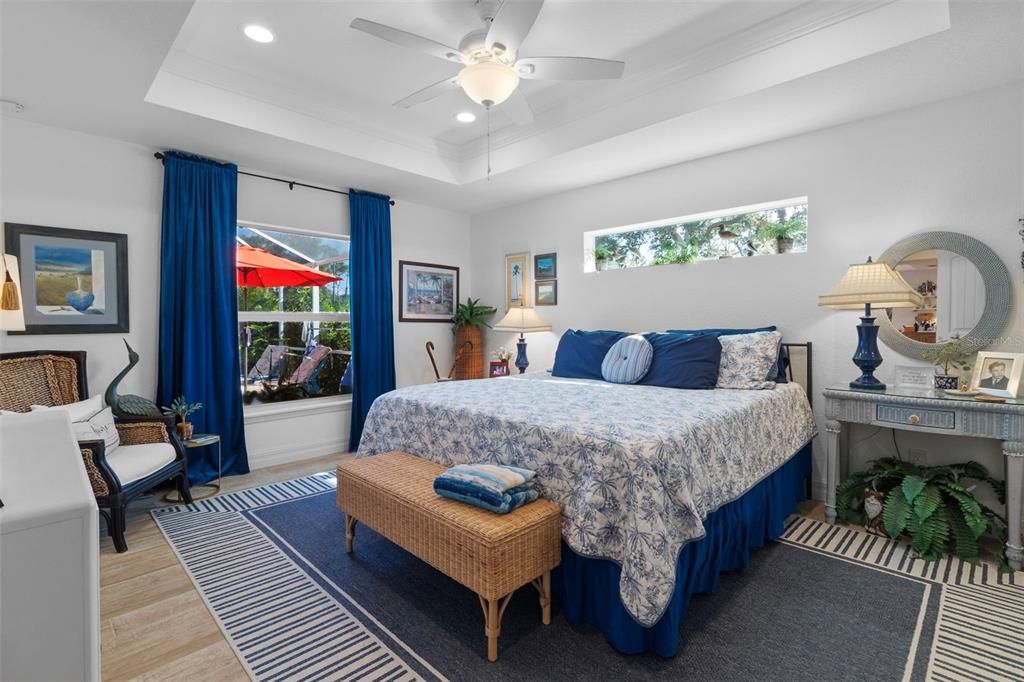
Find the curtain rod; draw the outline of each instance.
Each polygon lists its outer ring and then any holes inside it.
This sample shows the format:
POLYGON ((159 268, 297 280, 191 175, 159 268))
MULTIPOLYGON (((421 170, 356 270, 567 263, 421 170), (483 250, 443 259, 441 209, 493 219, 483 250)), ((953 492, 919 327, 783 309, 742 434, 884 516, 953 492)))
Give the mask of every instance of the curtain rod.
MULTIPOLYGON (((307 188, 349 196, 349 192, 331 188, 327 188, 308 184, 296 181, 238 170, 238 174, 283 183, 289 185, 289 189, 293 190, 295 186, 307 188)), ((155 152, 154 157, 159 160, 163 160, 165 155, 161 152, 155 152)), ((388 203, 394 207, 395 201, 391 198, 388 203)))

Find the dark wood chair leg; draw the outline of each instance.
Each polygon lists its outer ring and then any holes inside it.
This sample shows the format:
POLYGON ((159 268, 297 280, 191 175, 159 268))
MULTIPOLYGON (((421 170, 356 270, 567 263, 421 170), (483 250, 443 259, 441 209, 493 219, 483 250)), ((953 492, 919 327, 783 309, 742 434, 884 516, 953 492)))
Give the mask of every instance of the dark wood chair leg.
POLYGON ((190 489, 188 478, 186 473, 182 473, 175 478, 175 484, 180 498, 184 504, 192 504, 193 500, 190 489))
POLYGON ((127 551, 127 545, 125 536, 126 524, 126 509, 123 504, 119 504, 110 508, 110 516, 109 533, 113 541, 116 550, 119 554, 127 551))

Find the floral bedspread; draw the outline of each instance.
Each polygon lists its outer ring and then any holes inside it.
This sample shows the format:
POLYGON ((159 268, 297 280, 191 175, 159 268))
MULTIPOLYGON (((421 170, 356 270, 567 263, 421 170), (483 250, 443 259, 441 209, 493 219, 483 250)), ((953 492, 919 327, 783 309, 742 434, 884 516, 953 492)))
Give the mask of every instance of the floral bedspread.
POLYGON ((554 378, 544 373, 524 376, 410 386, 386 394, 375 400, 365 424, 358 456, 367 456, 399 449, 449 466, 473 461, 507 464, 536 470, 538 492, 562 506, 564 539, 577 554, 612 560, 622 566, 619 594, 626 609, 641 625, 650 626, 659 621, 673 594, 678 554, 684 544, 705 536, 702 519, 722 505, 735 500, 784 463, 815 435, 815 423, 804 391, 797 383, 781 384, 772 390, 687 390, 554 378))

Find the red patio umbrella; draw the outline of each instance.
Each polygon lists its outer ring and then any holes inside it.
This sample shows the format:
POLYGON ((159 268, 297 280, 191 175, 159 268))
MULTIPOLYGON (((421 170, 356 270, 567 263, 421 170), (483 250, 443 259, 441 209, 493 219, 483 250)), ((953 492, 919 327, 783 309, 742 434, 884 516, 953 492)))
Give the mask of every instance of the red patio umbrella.
MULTIPOLYGON (((322 286, 342 278, 330 274, 270 253, 263 249, 242 245, 238 245, 236 257, 237 285, 241 287, 316 286, 322 286)), ((243 366, 247 384, 249 338, 247 333, 244 351, 243 366)), ((248 308, 248 294, 247 289, 244 294, 243 308, 248 308)))

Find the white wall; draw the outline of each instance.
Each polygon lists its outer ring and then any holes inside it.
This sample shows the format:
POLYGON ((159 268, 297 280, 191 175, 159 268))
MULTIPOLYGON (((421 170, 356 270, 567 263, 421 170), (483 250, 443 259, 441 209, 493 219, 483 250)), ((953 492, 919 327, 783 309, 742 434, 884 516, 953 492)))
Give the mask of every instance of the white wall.
MULTIPOLYGON (((971 234, 1002 255, 1015 281, 1015 319, 999 348, 1024 351, 1023 288, 1019 259, 1021 248, 1016 221, 1022 214, 1022 90, 1019 84, 695 161, 474 216, 472 265, 476 295, 489 302, 503 301, 503 255, 519 251, 558 252, 558 306, 537 309, 554 327, 554 333, 529 336, 531 371, 550 368, 558 336, 567 328, 613 328, 640 331, 677 327, 779 325, 788 341, 813 341, 815 390, 855 378, 857 372, 850 360, 856 345, 856 315, 817 308, 817 297, 839 280, 847 265, 877 255, 894 242, 913 233, 942 228, 971 234), (809 249, 807 253, 591 273, 583 273, 583 235, 585 231, 805 195, 809 196, 809 249)), ((901 434, 901 447, 922 446, 934 460, 977 458, 1001 473, 1002 463, 997 444, 965 439, 957 443, 901 434)), ((853 461, 893 452, 889 433, 866 429, 855 432, 853 461)), ((913 362, 883 348, 885 362, 878 374, 886 379, 895 365, 913 362)), ((513 342, 513 335, 488 333, 488 349, 513 342)), ((823 448, 817 448, 817 495, 822 491, 820 476, 823 448)), ((815 400, 821 426, 822 399, 815 400)))
MULTIPOLYGON (((162 167, 152 156, 155 149, 33 123, 4 116, 0 130, 2 161, 0 173, 0 215, 3 221, 127 233, 129 249, 130 334, 0 336, 0 350, 9 351, 40 349, 75 349, 87 351, 90 389, 93 394, 102 392, 112 378, 127 362, 122 336, 140 353, 142 360, 122 384, 124 392, 155 396, 159 298, 159 268, 162 167)), ((349 416, 346 400, 303 410, 301 404, 247 408, 246 431, 251 466, 256 467, 347 449, 349 416)), ((463 297, 469 294, 469 217, 462 214, 396 199, 392 212, 395 291, 398 259, 434 262, 461 267, 463 297)), ((347 197, 239 176, 239 219, 348 235, 347 197)), ((398 323, 396 314, 396 366, 399 386, 433 380, 423 344, 433 339, 438 352, 439 367, 451 364, 451 334, 444 324, 398 323)), ((274 169, 259 169, 272 176, 274 169)))

